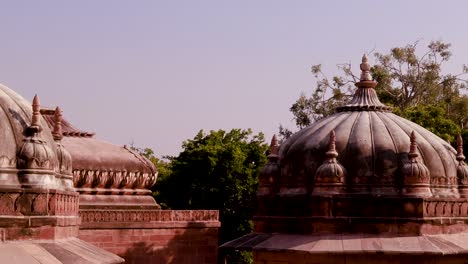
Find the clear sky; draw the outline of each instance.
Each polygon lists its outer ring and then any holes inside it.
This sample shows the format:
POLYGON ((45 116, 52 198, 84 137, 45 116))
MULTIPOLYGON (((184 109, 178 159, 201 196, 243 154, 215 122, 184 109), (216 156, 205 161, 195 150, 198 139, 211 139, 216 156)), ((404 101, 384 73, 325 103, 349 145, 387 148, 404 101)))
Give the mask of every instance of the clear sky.
POLYGON ((310 71, 310 65, 321 63, 330 75, 336 73, 336 63, 353 62, 356 73, 362 53, 374 50, 386 53, 391 47, 405 45, 420 39, 422 49, 430 40, 442 40, 452 44, 453 57, 447 71, 459 72, 463 63, 468 63, 468 1, 289 1, 262 0, 210 1, 198 0, 182 1, 172 0, 124 1, 112 0, 48 1, 0 0, 0 81, 30 100, 37 92, 44 106, 61 106, 65 117, 79 128, 97 133, 98 138, 121 145, 133 143, 137 146, 154 148, 157 155, 176 155, 181 149, 182 141, 191 138, 201 129, 207 131, 215 129, 250 128, 257 132, 263 131, 269 139, 276 132, 280 123, 293 128, 289 108, 302 92, 310 94, 315 82, 310 71))

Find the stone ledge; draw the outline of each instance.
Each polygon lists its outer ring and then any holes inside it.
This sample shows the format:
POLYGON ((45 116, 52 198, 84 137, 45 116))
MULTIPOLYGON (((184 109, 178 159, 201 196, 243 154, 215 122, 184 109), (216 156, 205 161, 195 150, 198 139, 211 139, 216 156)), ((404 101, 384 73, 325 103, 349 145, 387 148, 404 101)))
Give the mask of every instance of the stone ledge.
POLYGON ((201 228, 210 227, 217 228, 220 226, 219 217, 219 212, 216 210, 124 210, 108 210, 91 209, 87 210, 80 210, 80 214, 82 222, 80 229, 92 229, 97 228, 101 229, 116 228, 201 228))
POLYGON ((88 223, 84 223, 80 226, 80 230, 91 229, 170 229, 185 228, 183 229, 192 228, 219 228, 222 224, 219 222, 191 222, 188 221, 184 222, 132 222, 102 222, 88 223))
POLYGON ((220 246, 220 250, 252 250, 257 252, 261 251, 304 252, 310 254, 332 254, 336 255, 345 254, 359 254, 368 253, 375 254, 422 255, 461 255, 468 256, 468 233, 415 236, 399 236, 356 234, 339 234, 333 235, 315 234, 309 235, 275 234, 252 233, 235 240, 226 243, 220 246))

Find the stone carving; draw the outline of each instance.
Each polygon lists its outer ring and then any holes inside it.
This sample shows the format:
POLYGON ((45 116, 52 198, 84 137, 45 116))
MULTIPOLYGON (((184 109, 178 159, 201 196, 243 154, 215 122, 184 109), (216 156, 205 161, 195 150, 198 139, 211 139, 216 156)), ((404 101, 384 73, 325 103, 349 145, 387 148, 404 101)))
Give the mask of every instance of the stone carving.
POLYGON ((79 201, 77 193, 43 193, 7 193, 0 196, 0 213, 3 215, 39 215, 43 216, 64 215, 70 216, 77 215, 78 211, 78 203, 79 201))
POLYGON ((273 185, 278 185, 279 176, 280 174, 278 162, 279 157, 278 156, 279 144, 276 135, 273 135, 270 146, 270 153, 268 156, 268 162, 265 166, 260 173, 259 178, 259 188, 256 195, 268 195, 272 191, 273 185))
POLYGON ((468 217, 468 201, 446 201, 426 201, 424 204, 424 210, 423 208, 424 217, 468 217))
POLYGON ((330 131, 329 148, 326 154, 326 159, 322 165, 317 169, 315 176, 315 185, 313 191, 314 194, 322 194, 326 193, 331 194, 343 192, 345 188, 345 184, 346 170, 342 165, 338 163, 337 158, 338 154, 336 151, 336 138, 334 130, 330 131))
POLYGON ((17 155, 18 163, 18 168, 23 169, 42 169, 53 170, 52 158, 53 156, 52 151, 43 139, 38 138, 38 133, 42 131, 42 128, 39 123, 40 115, 40 108, 38 96, 36 95, 33 100, 32 108, 33 112, 31 124, 25 131, 26 136, 19 150, 17 155))
POLYGON ((432 196, 431 191, 429 187, 430 179, 430 173, 428 169, 418 158, 416 138, 415 132, 413 131, 410 136, 410 150, 408 154, 410 160, 404 164, 402 170, 403 175, 404 179, 403 194, 409 196, 428 197, 432 196))
POLYGON ((157 172, 153 174, 135 172, 104 170, 90 170, 78 169, 73 171, 74 183, 75 188, 77 188, 79 192, 90 192, 94 189, 123 190, 144 190, 149 189, 156 183, 157 177, 157 172))
POLYGON ((457 137, 457 153, 456 158, 458 162, 457 171, 457 175, 459 187, 459 192, 461 197, 466 198, 468 198, 468 165, 463 161, 465 161, 465 157, 463 154, 463 140, 460 134, 457 137))
POLYGON ((57 156, 59 163, 59 172, 62 174, 71 175, 72 173, 72 158, 70 154, 61 143, 61 139, 63 138, 61 125, 62 123, 62 116, 61 111, 59 107, 57 107, 55 111, 54 118, 54 126, 52 134, 57 145, 57 156))
POLYGON ((42 193, 42 194, 37 195, 32 202, 32 212, 36 215, 47 215, 48 213, 48 203, 47 194, 42 193))
POLYGON ((385 105, 380 102, 374 89, 378 83, 374 81, 373 82, 370 73, 371 66, 368 61, 367 55, 365 53, 362 58, 362 62, 360 66, 361 71, 360 82, 356 83, 357 89, 354 96, 349 103, 341 107, 337 107, 337 111, 341 112, 346 111, 377 111, 390 112, 393 108, 385 105))
POLYGON ((10 158, 4 155, 0 156, 0 168, 15 168, 16 166, 16 158, 10 158))
POLYGON ((78 206, 79 200, 78 195, 73 194, 73 195, 68 194, 56 193, 49 198, 48 206, 49 214, 54 215, 59 215, 72 216, 77 214, 78 212, 78 206))
POLYGON ((149 222, 153 221, 174 222, 184 222, 188 221, 192 222, 201 221, 218 221, 219 217, 219 214, 217 210, 80 210, 80 215, 82 223, 105 222, 149 222))
POLYGON ((10 195, 11 194, 5 193, 0 198, 0 214, 3 215, 14 215, 15 213, 15 205, 14 201, 10 195))

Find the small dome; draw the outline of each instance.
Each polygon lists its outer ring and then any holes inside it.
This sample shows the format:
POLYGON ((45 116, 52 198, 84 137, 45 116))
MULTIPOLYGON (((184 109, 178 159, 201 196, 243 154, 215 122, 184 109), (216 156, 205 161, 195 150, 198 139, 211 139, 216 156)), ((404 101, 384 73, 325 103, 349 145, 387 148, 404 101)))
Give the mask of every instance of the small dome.
POLYGON ((57 186, 54 170, 58 163, 56 151, 57 149, 47 124, 40 114, 39 101, 36 96, 33 103, 34 112, 29 102, 13 91, 5 86, 0 85, 0 124, 2 128, 2 132, 0 136, 2 143, 0 150, 0 173, 5 176, 0 177, 0 186, 30 186, 35 185, 48 186, 53 188, 57 186), (11 170, 18 169, 19 171, 11 170))

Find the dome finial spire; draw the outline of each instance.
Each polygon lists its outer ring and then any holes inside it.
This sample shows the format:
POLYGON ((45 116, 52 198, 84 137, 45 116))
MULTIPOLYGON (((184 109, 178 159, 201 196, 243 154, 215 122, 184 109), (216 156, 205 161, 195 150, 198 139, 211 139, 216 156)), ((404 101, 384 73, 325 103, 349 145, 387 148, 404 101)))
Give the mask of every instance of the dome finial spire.
POLYGON ((36 133, 41 131, 42 129, 42 128, 39 122, 40 115, 40 104, 38 96, 36 94, 33 99, 32 106, 32 110, 33 112, 32 117, 31 124, 29 128, 32 131, 30 132, 36 133))
POLYGON ((54 123, 52 135, 53 135, 54 139, 59 141, 63 138, 62 131, 62 118, 61 109, 57 106, 55 110, 54 117, 54 123))
POLYGON ((457 153, 456 157, 457 161, 461 161, 460 162, 465 160, 465 156, 463 154, 463 140, 460 133, 459 135, 458 133, 457 140, 457 153))
POLYGON ((366 56, 365 52, 362 58, 362 62, 360 65, 361 72, 360 81, 371 81, 372 79, 370 72, 370 63, 369 65, 367 54, 366 56))
POLYGON ((329 141, 329 149, 326 153, 327 157, 331 158, 335 158, 339 155, 338 154, 336 151, 336 135, 334 130, 332 130, 329 135, 330 140, 329 141))
POLYGON ((413 130, 410 136, 410 150, 408 154, 410 158, 414 158, 418 157, 417 149, 416 136, 414 131, 413 130))
POLYGON ((274 134, 271 140, 270 149, 270 154, 274 155, 278 155, 278 152, 279 146, 276 134, 274 134))

